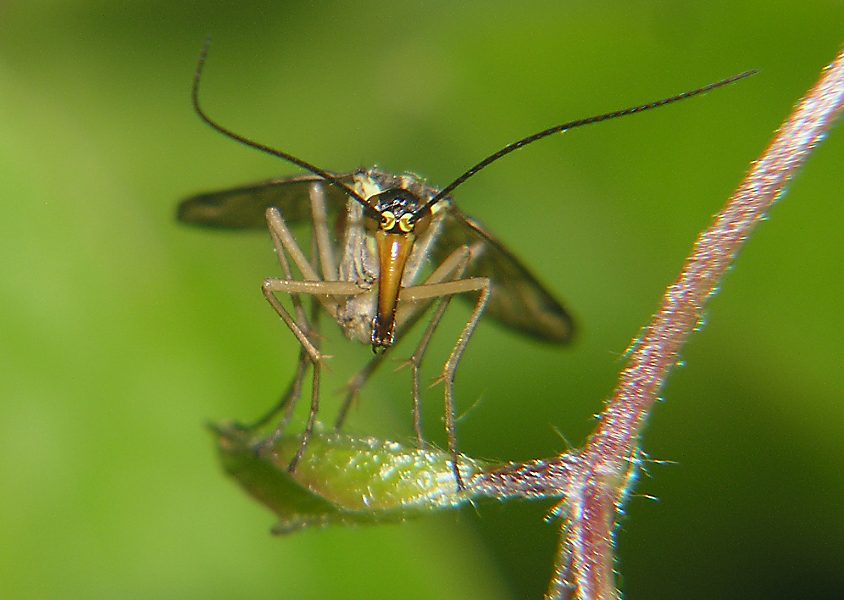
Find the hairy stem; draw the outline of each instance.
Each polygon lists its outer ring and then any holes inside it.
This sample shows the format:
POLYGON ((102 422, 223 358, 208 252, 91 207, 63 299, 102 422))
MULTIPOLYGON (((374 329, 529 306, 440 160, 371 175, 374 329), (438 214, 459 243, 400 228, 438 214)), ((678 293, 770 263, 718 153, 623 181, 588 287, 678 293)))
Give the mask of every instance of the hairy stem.
POLYGON ((698 238, 679 276, 665 291, 661 306, 635 347, 601 416, 598 427, 579 455, 581 472, 572 478, 565 495, 569 513, 562 546, 569 569, 558 568, 549 590, 549 598, 560 597, 561 582, 568 580, 575 586, 575 597, 584 600, 619 598, 613 575, 614 557, 611 543, 616 511, 620 508, 626 486, 617 483, 630 480, 623 476, 635 467, 638 440, 644 423, 669 374, 678 361, 681 349, 691 334, 700 324, 707 301, 712 297, 740 249, 834 122, 844 106, 844 50, 824 71, 819 81, 796 106, 771 143, 711 225, 698 238))

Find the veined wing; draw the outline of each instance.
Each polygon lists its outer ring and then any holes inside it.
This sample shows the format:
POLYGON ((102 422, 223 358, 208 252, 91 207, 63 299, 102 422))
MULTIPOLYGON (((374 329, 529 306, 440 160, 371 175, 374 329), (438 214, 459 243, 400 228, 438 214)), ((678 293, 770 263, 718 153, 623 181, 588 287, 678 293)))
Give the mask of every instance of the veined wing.
POLYGON ((568 312, 518 259, 476 221, 464 214, 456 206, 452 205, 447 208, 442 230, 432 254, 436 261, 444 260, 454 249, 462 245, 471 246, 480 240, 485 250, 469 264, 464 277, 480 276, 490 278, 492 291, 485 314, 512 328, 546 342, 561 344, 569 342, 573 338, 574 322, 568 312))
MULTIPOLYGON (((492 283, 492 291, 486 314, 510 327, 549 343, 565 343, 571 340, 574 329, 573 320, 566 310, 522 263, 476 221, 464 214, 452 204, 447 208, 441 232, 432 252, 434 262, 441 262, 457 247, 481 242, 484 250, 468 267, 464 277, 480 276, 489 278, 492 283)), ((255 184, 192 196, 180 203, 177 214, 180 222, 221 229, 262 229, 266 227, 265 211, 272 206, 278 207, 286 221, 291 224, 309 221, 312 216, 309 190, 311 183, 325 181, 319 177, 309 175, 296 177, 273 179, 255 184)), ((383 186, 391 187, 395 185, 411 188, 420 196, 430 196, 435 192, 413 175, 398 178, 373 169, 367 173, 383 186), (393 178, 388 181, 380 181, 386 177, 393 178)), ((329 220, 341 216, 348 197, 334 186, 325 183, 323 187, 329 220)), ((337 176, 343 183, 354 185, 354 178, 351 173, 337 176)))
MULTIPOLYGON (((292 224, 310 219, 312 215, 309 193, 310 184, 322 181, 328 213, 337 213, 345 204, 347 196, 334 186, 326 183, 319 177, 309 175, 287 178, 272 179, 260 183, 191 196, 178 205, 177 218, 184 223, 223 229, 266 229, 265 211, 270 207, 277 207, 287 222, 292 224)), ((337 175, 338 179, 350 185, 353 183, 353 175, 337 175)))

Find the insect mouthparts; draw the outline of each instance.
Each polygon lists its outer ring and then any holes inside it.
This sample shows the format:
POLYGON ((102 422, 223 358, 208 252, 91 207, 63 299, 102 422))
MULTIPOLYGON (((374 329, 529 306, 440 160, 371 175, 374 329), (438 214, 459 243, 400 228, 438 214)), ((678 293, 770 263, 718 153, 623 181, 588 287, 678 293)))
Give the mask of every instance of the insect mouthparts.
POLYGON ((394 326, 395 322, 391 321, 390 326, 386 332, 381 331, 382 329, 382 324, 376 315, 372 320, 372 326, 371 345, 374 355, 384 351, 392 345, 394 340, 394 326))

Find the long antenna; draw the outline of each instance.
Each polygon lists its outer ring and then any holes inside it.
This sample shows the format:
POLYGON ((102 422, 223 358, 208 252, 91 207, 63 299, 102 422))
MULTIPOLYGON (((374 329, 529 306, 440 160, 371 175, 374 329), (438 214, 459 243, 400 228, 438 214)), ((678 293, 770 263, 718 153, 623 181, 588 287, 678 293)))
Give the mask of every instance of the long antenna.
POLYGON ((201 79, 211 42, 210 36, 205 42, 200 54, 194 77, 192 89, 192 101, 195 111, 204 122, 220 133, 234 140, 263 152, 287 161, 304 169, 316 175, 357 201, 376 216, 380 217, 379 213, 351 188, 338 179, 333 175, 322 169, 290 154, 270 147, 240 135, 223 126, 211 118, 200 105, 199 96, 201 79))
POLYGON ((541 131, 510 144, 490 155, 469 169, 440 191, 422 207, 414 213, 420 218, 429 208, 477 173, 499 159, 525 146, 551 135, 586 125, 639 113, 684 100, 727 85, 756 74, 757 70, 750 70, 702 87, 673 96, 645 104, 561 124, 541 131))

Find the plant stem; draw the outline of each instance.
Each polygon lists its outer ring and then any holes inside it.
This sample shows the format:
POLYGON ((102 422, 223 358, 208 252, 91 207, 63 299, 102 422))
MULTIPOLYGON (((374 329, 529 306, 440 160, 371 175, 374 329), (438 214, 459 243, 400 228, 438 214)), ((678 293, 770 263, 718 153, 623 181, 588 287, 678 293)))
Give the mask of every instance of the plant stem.
POLYGON ((513 496, 562 498, 563 533, 547 598, 551 600, 573 597, 579 600, 607 600, 621 597, 614 580, 613 534, 616 519, 639 464, 638 441, 645 422, 688 338, 700 325, 707 302, 713 296, 741 248, 838 117, 844 106, 844 50, 824 69, 817 84, 798 103, 759 160, 753 163, 747 176, 711 224, 696 241, 677 279, 665 291, 661 305, 635 346, 602 413, 598 425, 582 450, 551 459, 511 465, 477 476, 470 486, 473 492, 500 498, 513 496))
MULTIPOLYGON (((754 163, 744 180, 711 225, 698 238, 678 278, 665 291, 661 306, 635 347, 601 416, 599 425, 580 454, 583 471, 573 478, 566 495, 569 517, 562 544, 569 556, 569 577, 574 580, 576 598, 584 600, 603 600, 620 597, 613 578, 614 556, 611 542, 615 519, 610 509, 620 510, 625 487, 616 484, 636 464, 638 439, 650 410, 658 398, 669 374, 678 361, 682 347, 701 322, 707 301, 712 297, 741 248, 832 125, 844 106, 844 53, 842 49, 834 62, 823 71, 820 80, 797 105, 760 159, 754 163)), ((548 597, 557 598, 560 582, 553 580, 548 597)))

